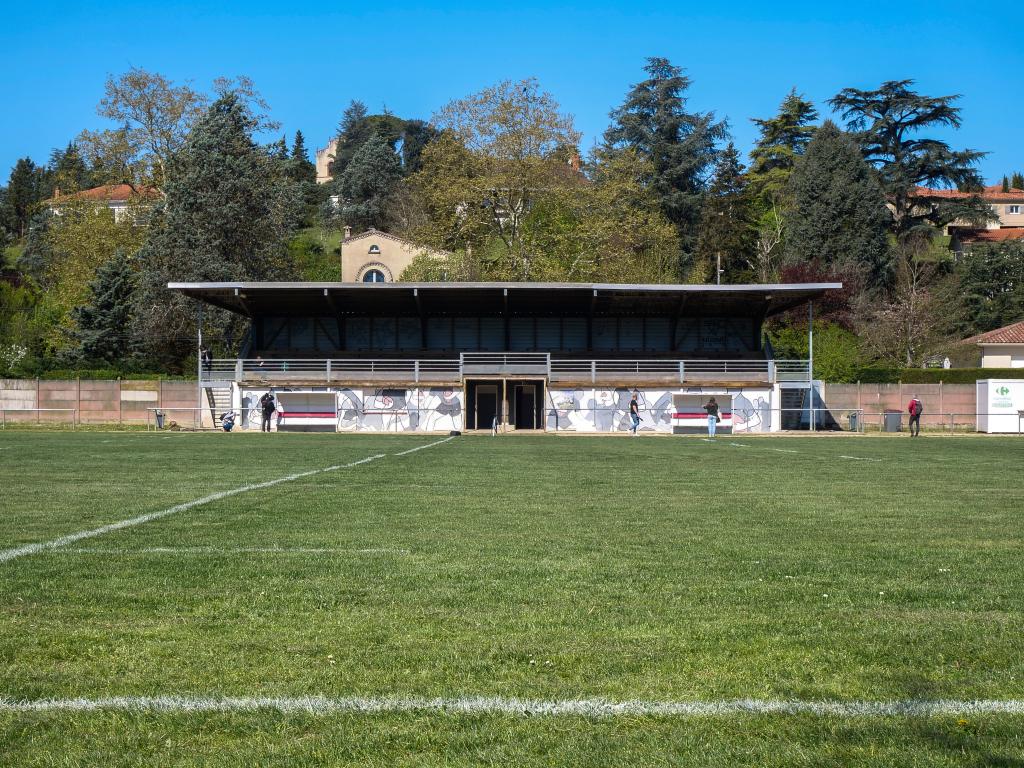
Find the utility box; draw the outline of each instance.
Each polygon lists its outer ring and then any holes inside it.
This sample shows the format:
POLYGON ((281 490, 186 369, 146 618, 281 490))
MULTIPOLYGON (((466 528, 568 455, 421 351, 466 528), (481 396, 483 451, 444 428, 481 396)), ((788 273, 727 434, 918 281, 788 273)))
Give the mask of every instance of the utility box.
POLYGON ((893 433, 901 431, 902 425, 902 412, 897 410, 887 410, 884 414, 884 431, 893 433))
POLYGON ((1021 429, 1020 411, 1024 410, 1024 378, 1019 379, 993 379, 976 381, 976 405, 977 431, 987 433, 1019 433, 1021 429))

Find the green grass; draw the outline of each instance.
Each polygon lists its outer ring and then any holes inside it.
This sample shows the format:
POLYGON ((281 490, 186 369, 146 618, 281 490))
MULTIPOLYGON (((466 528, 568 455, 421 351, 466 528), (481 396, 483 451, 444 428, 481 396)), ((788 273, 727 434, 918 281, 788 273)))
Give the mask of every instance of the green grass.
MULTIPOLYGON (((405 456, 393 454, 437 439, 420 436, 0 432, 0 549, 37 542, 161 509, 221 490, 385 453, 378 461, 226 498, 148 523, 0 564, 0 697, 21 700, 128 695, 263 696, 501 696, 543 699, 602 697, 614 700, 831 699, 1024 699, 1024 581, 1021 470, 1024 442, 1011 437, 724 437, 714 444, 691 438, 465 437, 405 456), (321 548, 331 552, 238 552, 246 547, 321 548), (152 552, 153 548, 208 548, 222 551, 152 552)), ((105 711, 0 714, 0 765, 517 765, 1024 766, 1024 716, 843 718, 802 716, 628 717, 603 719, 426 713, 309 715, 272 712, 216 714, 105 711)))

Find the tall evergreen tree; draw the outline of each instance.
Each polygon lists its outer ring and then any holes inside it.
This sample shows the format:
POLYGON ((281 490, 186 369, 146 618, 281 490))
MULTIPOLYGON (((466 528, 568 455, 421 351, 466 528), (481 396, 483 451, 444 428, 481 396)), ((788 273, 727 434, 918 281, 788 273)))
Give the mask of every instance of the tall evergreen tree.
POLYGON ((1011 187, 1015 189, 1024 190, 1024 173, 1016 172, 1012 175, 1010 182, 1011 187))
POLYGON ((5 206, 2 212, 4 226, 18 238, 25 237, 28 225, 36 205, 42 198, 41 171, 30 158, 26 157, 18 160, 11 172, 6 189, 5 206))
POLYGON ((863 158, 855 141, 829 120, 818 129, 790 178, 789 192, 792 197, 792 213, 787 219, 785 250, 788 260, 799 263, 818 261, 823 265, 834 268, 856 267, 877 284, 887 281, 889 265, 887 231, 890 220, 884 196, 872 170, 863 158))
POLYGON ((1001 191, 1005 193, 1010 192, 1010 180, 1005 174, 1002 179, 1002 184, 1001 191))
POLYGON ((316 167, 309 159, 303 135, 301 130, 296 130, 290 158, 289 174, 294 181, 302 183, 315 183, 316 177, 316 167))
POLYGON ((341 214, 345 223, 357 229, 372 227, 384 230, 388 225, 388 203, 402 175, 401 160, 387 139, 379 135, 374 135, 357 150, 348 166, 335 185, 341 200, 341 214))
POLYGON ((726 137, 726 123, 716 120, 714 114, 688 111, 686 93, 691 84, 690 78, 665 58, 651 57, 644 68, 649 77, 632 87, 621 106, 611 112, 612 124, 605 133, 604 140, 608 148, 631 147, 653 164, 653 175, 650 182, 664 214, 677 227, 682 251, 680 263, 681 271, 687 271, 696 245, 701 206, 710 173, 716 159, 716 143, 726 137))
MULTIPOLYGON (((173 281, 285 280, 293 275, 286 254, 286 241, 294 226, 294 210, 301 207, 295 184, 282 184, 278 166, 251 138, 258 121, 236 94, 229 92, 219 98, 197 122, 181 151, 176 155, 166 188, 166 199, 162 212, 155 216, 152 234, 140 254, 142 273, 135 336, 155 363, 169 367, 182 363, 193 350, 197 307, 179 295, 167 291, 166 284, 173 281)), ((238 319, 223 311, 209 312, 204 323, 209 337, 227 344, 240 337, 238 319)))
POLYGON ((439 135, 438 131, 426 121, 413 119, 405 121, 401 138, 401 149, 403 172, 407 176, 419 171, 422 166, 421 156, 424 148, 439 135))
POLYGON ((42 198, 47 198, 56 194, 58 190, 63 194, 72 193, 95 186, 93 176, 76 144, 72 142, 64 150, 56 149, 52 152, 44 176, 41 193, 42 198))
POLYGON ((85 362, 99 362, 116 365, 125 362, 131 354, 131 314, 136 285, 136 274, 128 257, 122 252, 118 252, 115 257, 97 270, 95 279, 90 283, 88 304, 74 308, 72 315, 76 328, 73 333, 78 343, 76 357, 85 362))
POLYGON ((752 257, 755 233, 752 201, 747 189, 747 180, 735 146, 731 141, 720 155, 712 182, 703 207, 697 246, 697 265, 700 273, 691 277, 703 279, 713 278, 719 258, 721 259, 722 279, 726 282, 741 282, 751 277, 752 257))
POLYGON ((970 220, 980 224, 992 217, 991 208, 978 197, 965 201, 937 201, 929 206, 922 206, 916 192, 918 187, 953 187, 967 191, 980 191, 983 182, 975 166, 986 153, 970 150, 954 150, 944 141, 918 135, 930 129, 961 126, 961 109, 954 105, 960 96, 929 97, 912 91, 913 80, 885 81, 877 90, 844 89, 829 101, 832 108, 841 113, 859 143, 864 157, 877 171, 888 202, 892 209, 891 229, 901 240, 914 235, 928 236, 953 220, 970 220))
POLYGON ((780 105, 777 115, 773 118, 752 120, 760 131, 760 135, 751 154, 751 168, 749 173, 751 192, 763 201, 765 208, 774 203, 779 203, 789 177, 799 157, 803 154, 815 131, 814 123, 818 118, 817 111, 812 103, 796 92, 794 87, 780 105))

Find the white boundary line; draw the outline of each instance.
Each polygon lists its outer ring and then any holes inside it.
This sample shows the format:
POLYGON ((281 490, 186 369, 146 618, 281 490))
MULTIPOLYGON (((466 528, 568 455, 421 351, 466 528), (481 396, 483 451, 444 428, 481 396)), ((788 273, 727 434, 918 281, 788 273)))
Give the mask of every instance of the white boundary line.
POLYGON ((62 548, 50 551, 54 554, 99 554, 124 556, 153 554, 162 555, 211 555, 234 554, 279 554, 283 555, 296 554, 395 554, 406 555, 411 553, 409 549, 383 548, 357 548, 279 547, 243 547, 231 548, 209 547, 151 547, 138 549, 124 548, 62 548))
POLYGON ((378 454, 343 465, 336 465, 294 474, 261 483, 253 484, 211 494, 201 498, 165 509, 131 518, 88 530, 69 534, 49 541, 30 544, 15 548, 0 551, 0 564, 45 550, 63 547, 81 540, 99 536, 126 528, 136 526, 238 494, 271 487, 283 483, 315 475, 358 466, 385 457, 387 454, 378 454))
POLYGON ((394 456, 402 456, 431 447, 445 443, 446 443, 454 439, 454 435, 428 444, 415 447, 398 453, 392 454, 394 456))
POLYGON ((735 699, 714 701, 661 701, 589 699, 543 700, 481 696, 445 698, 393 697, 256 697, 124 696, 118 697, 21 700, 0 697, 0 712, 64 712, 119 711, 164 713, 211 712, 235 713, 265 710, 318 715, 341 713, 373 714, 380 713, 501 714, 523 716, 580 716, 598 718, 629 716, 678 717, 776 714, 847 718, 902 717, 926 717, 960 715, 1024 715, 1024 700, 958 700, 950 699, 869 701, 735 699))

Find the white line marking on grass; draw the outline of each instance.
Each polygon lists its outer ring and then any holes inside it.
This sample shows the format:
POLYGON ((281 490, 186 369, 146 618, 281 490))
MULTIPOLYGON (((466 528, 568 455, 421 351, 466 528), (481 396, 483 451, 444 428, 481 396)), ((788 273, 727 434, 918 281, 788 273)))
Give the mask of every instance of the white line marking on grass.
POLYGON ((611 718, 624 716, 691 717, 776 714, 847 718, 899 717, 926 717, 960 715, 1024 714, 1024 700, 955 700, 949 699, 869 701, 823 701, 746 699, 711 701, 661 701, 588 699, 544 700, 481 696, 450 698, 390 697, 217 697, 161 696, 147 697, 126 696, 120 697, 19 700, 0 698, 0 712, 56 712, 115 711, 170 713, 195 712, 254 712, 263 710, 318 715, 341 713, 363 714, 424 712, 453 715, 472 714, 506 714, 526 716, 580 716, 596 718, 611 718))
POLYGON ((859 457, 844 455, 840 455, 839 458, 851 460, 880 462, 883 460, 875 458, 859 457))
POLYGON ((445 443, 446 443, 454 439, 454 435, 428 444, 415 447, 398 453, 392 454, 394 456, 402 456, 431 447, 445 443))
POLYGON ((772 450, 776 452, 779 452, 791 454, 797 454, 800 452, 793 450, 773 448, 772 450))
POLYGON ((64 548, 52 550, 52 554, 99 554, 125 556, 150 554, 173 555, 272 554, 397 554, 404 555, 411 554, 409 549, 381 548, 358 549, 350 548, 297 547, 293 548, 281 547, 245 547, 233 548, 211 547, 150 547, 137 549, 125 548, 82 548, 72 549, 64 548))
POLYGON ((744 444, 732 442, 730 442, 729 445, 737 447, 752 447, 748 444, 744 444))
POLYGON ((358 466, 385 457, 385 454, 378 454, 351 463, 307 471, 260 483, 248 485, 216 493, 162 510, 123 520, 93 529, 66 535, 50 541, 30 544, 15 548, 0 551, 0 563, 42 551, 66 546, 80 540, 94 537, 145 523, 242 493, 266 488, 303 478, 336 470, 358 466))

